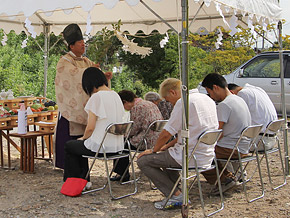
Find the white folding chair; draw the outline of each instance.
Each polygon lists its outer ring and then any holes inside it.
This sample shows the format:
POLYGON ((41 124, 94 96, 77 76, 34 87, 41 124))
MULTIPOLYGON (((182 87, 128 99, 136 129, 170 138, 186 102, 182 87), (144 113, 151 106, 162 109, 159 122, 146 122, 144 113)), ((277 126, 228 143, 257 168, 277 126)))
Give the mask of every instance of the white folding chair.
POLYGON ((285 121, 284 119, 278 119, 280 120, 275 120, 271 122, 268 124, 264 133, 258 143, 262 143, 262 144, 264 147, 264 151, 258 151, 260 152, 258 153, 263 155, 260 160, 261 161, 265 156, 267 170, 269 181, 272 189, 275 190, 283 186, 287 183, 286 178, 284 166, 282 156, 279 138, 277 134, 279 130, 280 130, 282 125, 285 121), (279 185, 274 187, 271 176, 270 167, 268 156, 270 154, 274 153, 278 151, 281 164, 281 167, 283 175, 283 183, 279 185), (273 147, 272 149, 266 150, 265 144, 263 141, 265 137, 267 137, 268 134, 270 134, 274 136, 277 143, 277 147, 273 147))
MULTIPOLYGON (((193 167, 188 169, 189 172, 193 172, 194 174, 186 178, 188 180, 194 178, 194 180, 190 186, 189 187, 188 192, 190 191, 194 184, 197 179, 201 204, 203 213, 205 217, 211 216, 211 215, 215 214, 220 211, 223 210, 224 206, 223 197, 220 179, 218 167, 217 162, 215 157, 214 156, 214 161, 215 165, 212 165, 208 168, 200 167, 193 167), (219 208, 216 210, 208 214, 206 214, 205 207, 202 190, 200 179, 200 174, 203 172, 214 169, 215 168, 216 168, 218 188, 219 188, 219 192, 221 204, 219 208)), ((220 137, 222 130, 208 130, 201 134, 198 138, 198 140, 189 158, 189 160, 193 159, 195 164, 195 166, 197 166, 197 161, 195 156, 195 152, 200 143, 203 143, 207 145, 212 145, 216 143, 220 137)), ((163 209, 166 209, 165 206, 170 198, 172 197, 174 191, 178 185, 181 179, 181 176, 182 168, 166 168, 169 170, 173 170, 178 171, 180 175, 173 188, 169 196, 168 195, 165 204, 164 202, 163 209)))
POLYGON ((220 174, 220 176, 222 175, 226 168, 229 162, 235 163, 239 163, 239 167, 235 173, 235 175, 239 169, 241 173, 241 175, 243 188, 246 199, 248 202, 252 202, 263 197, 264 197, 264 186, 262 178, 260 163, 258 155, 258 150, 256 145, 255 142, 262 128, 262 124, 260 125, 254 125, 246 127, 241 133, 241 134, 235 145, 231 154, 228 159, 219 159, 218 157, 217 161, 224 162, 226 162, 220 174), (251 161, 256 161, 259 173, 259 175, 261 186, 261 195, 260 195, 255 198, 249 200, 247 192, 246 183, 250 180, 245 180, 245 176, 244 173, 246 168, 251 161), (240 141, 244 138, 248 138, 249 140, 249 150, 253 145, 254 147, 254 151, 256 155, 251 156, 247 156, 243 158, 242 159, 240 153, 239 149, 239 145, 240 141), (238 159, 232 159, 232 157, 235 151, 239 152, 238 153, 238 159), (243 167, 242 163, 246 163, 247 164, 243 167))
POLYGON ((125 139, 124 143, 128 142, 128 137, 132 128, 133 122, 134 121, 129 121, 131 122, 119 123, 111 124, 107 126, 104 136, 102 140, 99 148, 98 151, 95 156, 89 156, 83 155, 83 157, 93 159, 88 172, 86 178, 88 177, 94 165, 96 160, 103 160, 105 163, 106 172, 107 176, 107 181, 102 187, 95 189, 83 192, 82 194, 85 194, 97 191, 102 190, 108 185, 109 187, 109 191, 112 198, 113 199, 118 199, 126 197, 137 193, 137 184, 135 176, 134 165, 133 166, 131 151, 130 144, 128 144, 128 150, 125 149, 117 154, 108 156, 107 155, 105 151, 104 142, 108 134, 121 135, 123 135, 125 139), (116 165, 118 161, 116 161, 116 163, 110 173, 109 171, 108 164, 108 160, 117 160, 128 156, 131 163, 134 187, 134 191, 130 193, 116 197, 113 194, 110 178, 116 165), (100 152, 101 151, 103 152, 103 156, 101 157, 98 156, 100 152))
MULTIPOLYGON (((155 120, 157 121, 153 121, 147 128, 144 134, 144 135, 138 144, 137 143, 136 150, 131 150, 133 153, 132 160, 133 162, 135 158, 138 153, 144 150, 140 150, 140 149, 143 144, 145 145, 145 149, 148 149, 147 136, 147 134, 151 131, 157 132, 161 132, 163 129, 165 125, 168 121, 169 120, 155 120)), ((122 182, 123 178, 126 174, 129 169, 129 167, 131 164, 130 162, 129 164, 123 175, 121 179, 122 182)), ((156 189, 157 188, 153 187, 151 182, 150 180, 150 185, 152 189, 156 189)), ((127 183, 126 181, 125 183, 127 183)))

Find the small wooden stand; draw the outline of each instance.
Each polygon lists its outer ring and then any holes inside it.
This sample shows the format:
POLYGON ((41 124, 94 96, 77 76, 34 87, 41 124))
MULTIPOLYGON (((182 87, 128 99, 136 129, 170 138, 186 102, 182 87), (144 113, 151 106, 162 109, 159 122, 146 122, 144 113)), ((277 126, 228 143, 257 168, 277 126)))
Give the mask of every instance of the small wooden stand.
MULTIPOLYGON (((45 142, 49 155, 49 159, 51 159, 51 155, 53 155, 53 146, 52 141, 53 143, 52 134, 54 134, 56 124, 57 123, 52 120, 48 120, 47 122, 36 122, 35 125, 39 126, 39 132, 47 133, 51 135, 47 135, 43 136, 45 142)), ((44 152, 43 141, 42 144, 42 158, 44 158, 44 152)))
POLYGON ((58 118, 58 112, 59 114, 58 110, 54 110, 56 111, 50 111, 51 114, 48 116, 48 120, 52 120, 53 122, 57 122, 58 118))
POLYGON ((37 99, 36 97, 20 97, 17 99, 20 99, 20 101, 24 101, 25 106, 26 108, 32 106, 33 105, 33 101, 37 99))
POLYGON ((9 126, 16 127, 18 126, 18 116, 16 115, 12 115, 14 116, 10 116, 9 126))
POLYGON ((39 132, 50 133, 54 133, 54 128, 55 130, 56 123, 52 121, 48 121, 44 122, 37 122, 34 124, 39 126, 39 132))
POLYGON ((38 115, 36 114, 29 114, 31 115, 27 115, 27 125, 34 125, 36 117, 38 117, 38 115))
POLYGON ((49 112, 40 112, 36 114, 39 116, 37 116, 36 121, 38 122, 43 121, 47 121, 48 120, 48 116, 52 114, 49 112))
POLYGON ((20 169, 24 171, 22 172, 29 173, 34 173, 34 149, 36 148, 37 144, 36 140, 38 136, 42 136, 49 135, 50 136, 54 133, 48 133, 36 131, 34 132, 29 132, 25 134, 12 133, 11 132, 10 137, 17 137, 21 139, 21 146, 20 165, 20 169))
POLYGON ((0 116, 0 127, 4 127, 8 126, 8 122, 10 121, 10 117, 5 117, 1 118, 0 116))
POLYGON ((14 99, 12 99, 8 100, 9 99, 4 100, 4 106, 9 108, 10 109, 19 109, 19 103, 23 100, 16 98, 14 99))

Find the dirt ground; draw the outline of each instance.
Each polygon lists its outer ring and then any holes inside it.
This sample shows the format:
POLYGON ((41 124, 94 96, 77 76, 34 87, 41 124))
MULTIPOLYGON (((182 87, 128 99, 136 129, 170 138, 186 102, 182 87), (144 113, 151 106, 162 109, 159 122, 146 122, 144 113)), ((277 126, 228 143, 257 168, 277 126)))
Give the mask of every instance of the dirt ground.
MULTIPOLYGON (((140 174, 140 170, 136 169, 136 174, 141 177, 138 183, 138 191, 135 195, 119 200, 112 201, 107 189, 73 198, 62 195, 60 191, 62 184, 62 170, 58 169, 54 169, 51 162, 42 160, 35 160, 35 174, 23 173, 19 168, 19 152, 12 147, 12 165, 16 170, 10 170, 0 169, 0 217, 13 217, 17 218, 28 217, 34 218, 39 217, 43 218, 62 217, 103 217, 107 218, 144 217, 181 217, 181 211, 178 209, 163 211, 155 209, 153 203, 164 198, 158 190, 151 190, 149 183, 145 176, 140 174)), ((224 194, 225 202, 225 209, 218 213, 214 217, 277 217, 290 217, 290 189, 289 184, 277 190, 271 190, 265 167, 264 160, 262 164, 265 189, 265 197, 251 203, 247 203, 241 186, 237 186, 224 194)), ((189 217, 202 217, 202 213, 198 193, 197 185, 195 184, 190 192, 190 198, 191 202, 189 213, 189 217)), ((102 162, 97 162, 94 168, 91 178, 94 187, 99 186, 105 181, 105 172, 102 162)), ((219 198, 215 196, 211 196, 209 193, 211 186, 203 180, 204 196, 209 209, 215 209, 219 202, 219 198)), ((275 154, 271 156, 271 164, 273 167, 274 179, 274 183, 281 182, 281 172, 279 167, 278 156, 275 154)), ((255 175, 247 185, 251 197, 257 194, 261 187, 255 175)), ((114 182, 113 188, 117 194, 132 190, 132 186, 128 185, 124 185, 114 182)), ((249 166, 252 170, 255 166, 249 166)))

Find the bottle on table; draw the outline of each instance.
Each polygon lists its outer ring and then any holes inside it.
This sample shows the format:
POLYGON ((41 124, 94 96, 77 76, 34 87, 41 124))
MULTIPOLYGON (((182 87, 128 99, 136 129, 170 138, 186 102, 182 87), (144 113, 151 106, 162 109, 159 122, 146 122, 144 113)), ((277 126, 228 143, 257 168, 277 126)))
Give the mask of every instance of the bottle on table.
POLYGON ((25 108, 25 104, 24 103, 20 103, 20 108, 18 112, 18 134, 26 134, 27 132, 27 112, 25 108))

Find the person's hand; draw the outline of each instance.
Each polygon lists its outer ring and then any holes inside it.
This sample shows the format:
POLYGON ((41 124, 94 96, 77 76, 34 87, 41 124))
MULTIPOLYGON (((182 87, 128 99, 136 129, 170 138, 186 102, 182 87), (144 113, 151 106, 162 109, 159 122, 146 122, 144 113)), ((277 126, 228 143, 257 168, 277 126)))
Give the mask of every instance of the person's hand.
POLYGON ((138 159, 143 156, 146 155, 151 154, 154 152, 150 149, 148 149, 144 151, 137 156, 137 160, 138 159))
POLYGON ((168 149, 170 147, 168 146, 170 145, 166 144, 162 146, 160 150, 160 151, 164 151, 168 149))
POLYGON ((93 64, 92 67, 95 67, 100 69, 100 64, 98 62, 97 64, 93 64))
POLYGON ((81 137, 76 140, 84 140, 83 137, 81 137))
POLYGON ((113 73, 111 72, 106 72, 104 73, 107 79, 107 80, 111 80, 113 76, 113 73))

